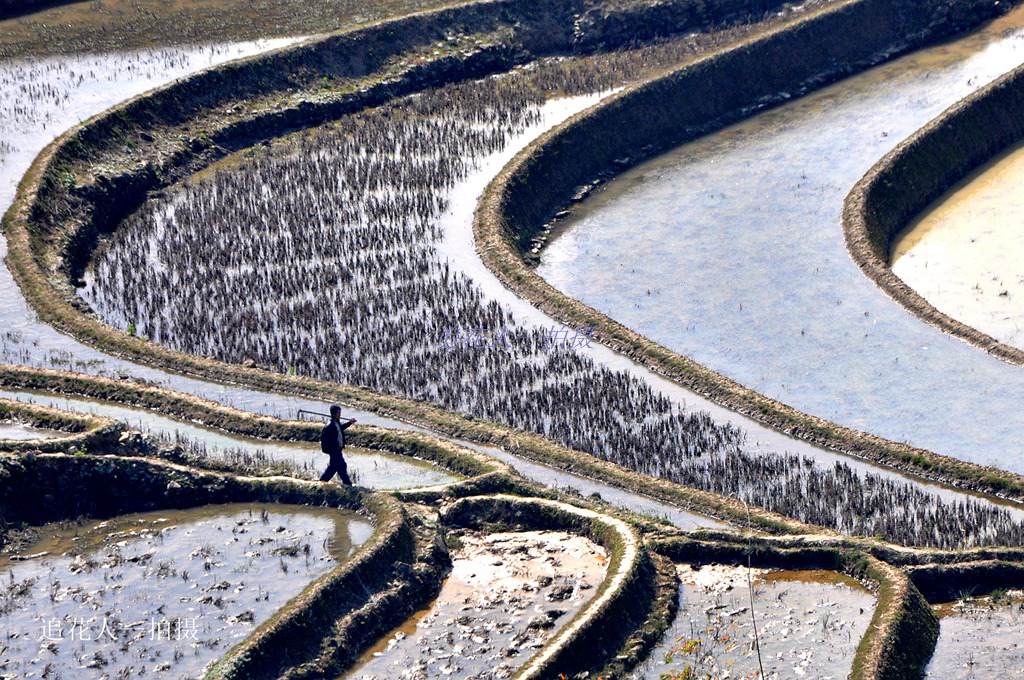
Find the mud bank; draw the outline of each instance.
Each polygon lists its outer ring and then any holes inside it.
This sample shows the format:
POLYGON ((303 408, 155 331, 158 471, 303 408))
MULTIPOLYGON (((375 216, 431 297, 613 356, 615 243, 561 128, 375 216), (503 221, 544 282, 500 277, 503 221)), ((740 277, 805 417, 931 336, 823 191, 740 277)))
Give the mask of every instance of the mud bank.
POLYGON ((927 602, 904 571, 866 553, 861 546, 795 541, 776 544, 733 536, 728 540, 703 541, 686 538, 666 538, 652 543, 650 548, 678 563, 697 565, 718 564, 792 570, 824 570, 847 574, 862 583, 870 584, 877 602, 867 631, 858 643, 849 677, 857 679, 919 677, 932 653, 938 633, 938 621, 927 602))
POLYGON ((679 612, 673 626, 645 664, 628 677, 655 680, 669 674, 685 673, 687 668, 697 675, 755 677, 759 671, 751 622, 751 605, 757 618, 758 640, 766 678, 799 676, 840 678, 849 675, 857 645, 866 631, 875 604, 872 594, 856 580, 835 572, 801 570, 789 571, 753 569, 749 589, 746 567, 710 565, 695 569, 687 565, 678 565, 681 582, 679 612))
POLYGON ((947 680, 957 680, 975 678, 1019 678, 1024 672, 1024 651, 1020 650, 1019 633, 1023 624, 1021 607, 1024 595, 1019 589, 983 598, 967 598, 939 607, 940 634, 935 653, 927 669, 926 677, 947 680))
POLYGON ((658 635, 657 627, 649 627, 652 619, 664 615, 657 608, 659 582, 654 564, 634 529, 618 519, 557 501, 506 496, 462 499, 444 511, 443 518, 448 525, 473 529, 520 531, 533 529, 569 531, 585 537, 604 548, 608 555, 607 577, 585 607, 517 671, 516 678, 550 678, 560 673, 572 677, 579 673, 598 673, 617 656, 623 654, 634 662, 651 646, 658 635))
POLYGON ((1008 345, 1024 348, 1024 333, 1021 324, 1024 313, 1024 279, 1017 265, 1024 257, 1021 247, 1024 242, 1018 217, 1022 207, 1017 189, 1024 166, 1024 154, 1018 145, 973 172, 932 204, 893 240, 889 260, 893 273, 943 313, 1008 345))
MULTIPOLYGON (((328 460, 321 452, 314 433, 305 438, 256 438, 207 427, 138 408, 130 408, 109 402, 64 396, 49 392, 10 391, 0 389, 0 398, 113 420, 133 431, 123 436, 122 443, 141 438, 140 448, 151 447, 156 455, 198 467, 240 465, 243 471, 254 476, 263 476, 267 473, 292 475, 305 479, 316 479, 326 466, 328 460)), ((356 485, 378 490, 443 486, 461 480, 463 476, 430 460, 409 453, 397 455, 390 452, 386 443, 375 443, 374 449, 351 446, 345 451, 350 473, 356 485)), ((114 452, 125 447, 110 446, 107 451, 97 445, 92 452, 114 452)))
MULTIPOLYGON (((84 397, 103 403, 144 409, 154 412, 150 418, 169 431, 175 425, 165 422, 167 418, 257 440, 318 443, 322 424, 284 420, 237 410, 187 394, 145 384, 46 370, 9 366, 0 368, 0 385, 10 388, 36 390, 43 399, 48 393, 84 397)), ((362 449, 423 461, 467 479, 421 490, 422 494, 466 493, 471 489, 480 489, 510 475, 510 468, 503 463, 480 453, 425 434, 360 425, 355 425, 349 432, 349 443, 362 449)), ((117 415, 125 415, 122 410, 113 410, 117 415)), ((32 406, 18 404, 28 411, 32 406)), ((47 409, 33 407, 42 413, 47 409)))
MULTIPOLYGON (((172 182, 178 172, 187 173, 189 167, 193 164, 201 164, 222 153, 230 150, 232 135, 239 132, 240 126, 257 125, 257 121, 268 123, 270 130, 261 130, 260 134, 276 134, 281 131, 276 127, 278 123, 287 126, 283 120, 276 117, 277 113, 268 113, 264 110, 245 108, 239 111, 237 106, 229 106, 225 103, 226 109, 218 108, 216 117, 213 112, 201 106, 203 113, 197 114, 194 121, 189 112, 181 114, 199 127, 204 128, 206 122, 210 122, 227 137, 223 139, 217 138, 217 142, 224 142, 227 146, 223 148, 211 149, 203 145, 198 149, 176 146, 173 150, 169 145, 165 148, 159 143, 162 138, 165 142, 167 137, 175 137, 174 132, 187 133, 186 136, 195 137, 195 130, 190 127, 187 131, 184 124, 178 125, 174 123, 176 114, 168 114, 160 110, 155 115, 159 114, 157 122, 148 121, 149 127, 137 135, 133 131, 129 136, 136 145, 135 149, 136 153, 143 153, 147 150, 156 149, 166 161, 157 162, 160 167, 158 172, 151 172, 151 169, 138 168, 133 156, 122 149, 110 149, 98 140, 90 138, 89 144, 95 143, 94 152, 109 154, 111 162, 106 168, 111 174, 103 174, 98 177, 91 173, 96 169, 87 163, 65 167, 66 174, 65 179, 69 175, 78 175, 76 182, 81 186, 77 189, 60 188, 58 183, 49 185, 51 189, 55 187, 58 194, 66 190, 76 199, 82 202, 70 211, 78 217, 84 217, 87 221, 83 224, 78 224, 79 229, 72 228, 73 234, 81 234, 86 232, 95 224, 96 220, 102 221, 107 218, 112 218, 116 217, 100 205, 94 205, 91 201, 110 201, 115 194, 121 197, 133 194, 137 188, 140 192, 152 181, 158 186, 163 186, 163 181, 172 182), (144 185, 142 189, 136 186, 136 182, 140 182, 144 185), (93 214, 88 214, 88 210, 93 210, 93 214), (116 175, 119 179, 110 179, 116 175), (154 139, 148 140, 147 135, 154 139), (272 116, 268 120, 265 116, 272 116), (211 152, 204 156, 207 151, 211 152), (80 207, 84 212, 78 210, 80 207), (92 204, 92 208, 87 207, 92 204)), ((378 408, 377 404, 386 404, 387 413, 398 413, 407 420, 426 424, 440 430, 439 423, 446 419, 450 421, 454 420, 461 428, 462 433, 474 429, 490 429, 490 436, 494 436, 494 431, 491 427, 479 428, 475 422, 467 426, 457 422, 462 419, 427 409, 421 404, 411 404, 398 399, 381 397, 368 393, 364 390, 350 390, 325 387, 324 391, 319 392, 320 395, 342 394, 341 400, 350 403, 357 403, 363 407, 378 408), (429 413, 431 420, 422 419, 423 413, 429 413)), ((172 353, 162 353, 154 349, 170 363, 164 364, 158 364, 169 368, 172 364, 177 368, 197 374, 237 382, 241 380, 248 381, 257 377, 262 381, 261 387, 281 390, 283 385, 301 385, 308 391, 313 383, 309 381, 282 376, 270 378, 268 372, 240 367, 233 366, 226 371, 224 365, 214 362, 186 357, 172 353), (195 369, 202 365, 202 370, 195 369)), ((112 332, 99 324, 92 324, 94 330, 100 330, 103 337, 114 336, 120 337, 133 346, 138 347, 143 346, 152 350, 154 346, 139 339, 120 335, 112 332)), ((63 233, 51 244, 58 249, 65 248, 75 249, 82 245, 73 236, 66 242, 61 240, 69 234, 63 233)), ((386 73, 403 73, 408 75, 408 70, 404 62, 396 65, 387 61, 387 57, 382 57, 385 64, 382 70, 386 73), (398 70, 387 70, 393 67, 398 70)), ((313 119, 330 108, 334 104, 318 99, 312 111, 307 107, 306 113, 311 113, 313 119)), ((553 459, 546 451, 539 455, 535 452, 540 448, 532 445, 523 447, 523 451, 532 454, 535 459, 547 461, 553 459)), ((247 100, 247 106, 251 105, 255 107, 259 104, 265 104, 271 100, 278 101, 275 96, 268 95, 268 98, 260 99, 256 97, 247 100)), ((428 63, 435 66, 439 63, 438 59, 443 60, 451 56, 449 48, 454 44, 450 40, 441 51, 444 55, 428 63)), ((65 268, 61 263, 68 265, 68 261, 59 261, 54 263, 58 270, 65 269, 74 269, 74 263, 65 268)), ((723 509, 731 514, 738 508, 726 501, 723 509)), ((369 77, 363 80, 372 83, 366 86, 372 89, 380 83, 369 77)), ((131 123, 114 123, 117 128, 131 128, 131 123)), ((54 274, 59 279, 66 275, 70 271, 62 271, 54 274)), ((130 105, 126 107, 125 115, 130 116, 134 110, 130 105)), ((601 472, 603 479, 610 479, 602 467, 601 472)), ((422 56, 416 49, 412 49, 412 54, 422 56)), ((301 51, 310 47, 307 45, 296 49, 301 51)), ((442 430, 449 434, 453 434, 456 430, 442 430)), ((269 89, 273 92, 276 85, 272 83, 269 89)), ((454 67, 452 63, 445 62, 449 65, 440 68, 454 67)), ((722 510, 716 510, 715 515, 722 515, 722 510)), ((516 444, 521 446, 522 440, 517 438, 516 444)), ((517 34, 516 40, 522 40, 522 35, 517 34)), ((289 107, 294 106, 294 101, 289 100, 289 107)), ((176 138, 173 144, 177 145, 181 140, 176 138)), ((74 157, 76 152, 70 152, 69 158, 74 157)), ((818 521, 814 518, 805 518, 809 521, 818 521)), ((383 90, 375 90, 378 94, 382 94, 383 90)), ((562 456, 564 461, 572 458, 562 456)), ((210 139, 216 138, 218 133, 213 135, 210 139)), ((593 476, 588 469, 587 476, 593 476)), ((491 442, 497 440, 492 439, 483 441, 491 442)), ((679 497, 679 493, 674 493, 674 497, 679 497)), ((243 91, 248 85, 242 85, 243 91)), ((423 66, 423 61, 417 63, 423 66)), ((285 53, 290 51, 284 51, 277 54, 285 53)), ((537 30, 542 29, 538 25, 537 30)), ((472 27, 465 29, 470 31, 472 27)), ((467 25, 473 23, 468 21, 467 25)), ((302 108, 301 102, 298 106, 302 108)), ((229 97, 235 95, 225 95, 229 97)))
POLYGON ((360 680, 423 679, 448 675, 464 678, 510 678, 518 667, 574 616, 585 605, 605 577, 606 552, 585 538, 564 532, 536 531, 516 533, 450 532, 446 539, 457 546, 452 551, 452 570, 436 599, 366 653, 346 677, 360 680))
MULTIPOLYGON (((463 78, 480 73, 472 68, 466 68, 460 57, 453 57, 462 67, 450 60, 451 45, 444 43, 441 58, 419 62, 410 68, 404 61, 389 71, 391 65, 388 61, 402 46, 390 43, 387 49, 375 47, 374 40, 383 41, 382 35, 394 37, 395 31, 404 36, 408 33, 417 33, 416 41, 430 40, 430 31, 440 26, 464 28, 470 25, 475 31, 499 24, 508 18, 504 15, 498 18, 487 13, 491 10, 478 8, 472 10, 466 9, 454 15, 439 13, 421 15, 393 25, 389 24, 367 29, 368 33, 357 32, 334 38, 334 42, 326 46, 322 40, 313 46, 298 48, 299 56, 289 51, 274 54, 288 54, 283 64, 268 57, 273 63, 274 76, 261 92, 278 93, 267 96, 262 101, 267 103, 287 87, 281 83, 282 74, 289 63, 300 62, 311 54, 320 56, 335 49, 366 38, 368 42, 359 45, 373 52, 373 63, 362 64, 363 68, 345 71, 346 65, 332 65, 336 70, 327 72, 352 75, 351 81, 358 83, 358 75, 384 63, 384 75, 392 74, 405 85, 394 85, 394 78, 388 78, 384 84, 379 83, 380 71, 366 79, 370 84, 366 86, 375 94, 353 94, 345 89, 349 85, 339 86, 340 97, 349 103, 339 108, 314 96, 316 103, 296 95, 285 103, 285 112, 264 110, 248 99, 243 109, 223 102, 224 98, 249 96, 257 86, 247 77, 266 72, 267 65, 253 66, 260 59, 245 62, 246 66, 234 65, 216 76, 197 77, 172 88, 177 94, 168 95, 166 89, 154 96, 132 102, 86 126, 72 132, 67 136, 68 144, 58 142, 57 148, 64 149, 52 158, 44 154, 37 167, 40 171, 45 164, 59 174, 43 182, 47 187, 42 193, 49 195, 51 189, 60 193, 68 189, 77 208, 89 203, 93 211, 89 219, 91 225, 95 218, 103 221, 116 217, 108 210, 91 202, 111 201, 113 196, 142 200, 144 190, 154 187, 150 182, 172 182, 176 176, 187 174, 190 167, 207 162, 213 157, 230 150, 233 143, 243 144, 247 134, 240 129, 247 126, 263 135, 278 134, 294 121, 301 119, 303 125, 317 121, 329 109, 335 114, 346 106, 364 106, 376 97, 392 96, 404 87, 425 87, 431 80, 422 69, 435 69, 439 78, 447 77, 458 71, 458 77, 463 78), (69 166, 63 162, 86 157, 88 152, 100 153, 105 150, 110 153, 116 163, 131 166, 115 180, 105 173, 86 179, 82 177, 78 189, 62 188, 60 177, 68 178, 69 166), (121 147, 110 148, 105 136, 113 131, 118 139, 118 133, 125 132, 134 145, 133 157, 155 150, 154 156, 166 161, 158 172, 130 165, 134 161, 119 156, 121 147), (204 109, 207 118, 198 115, 199 121, 189 121, 204 130, 216 148, 211 147, 201 140, 197 147, 191 143, 199 138, 191 127, 183 146, 165 147, 154 132, 166 133, 175 138, 174 131, 184 131, 184 127, 173 129, 174 121, 181 121, 198 109, 204 109), (207 92, 218 90, 224 94, 214 102, 189 99, 187 104, 181 102, 198 89, 207 92), (141 125, 142 131, 132 127, 132 117, 145 111, 145 122, 141 125), (204 123, 213 121, 214 128, 207 127, 204 123), (451 24, 451 16, 462 17, 451 24), (176 104, 164 108, 169 99, 176 104), (225 83, 229 78, 233 86, 227 87, 225 83), (154 141, 147 141, 147 136, 154 137, 154 141), (435 27, 428 30, 424 26, 435 27)), ((410 404, 353 389, 349 390, 281 376, 275 376, 262 371, 233 366, 229 368, 217 364, 179 355, 163 355, 166 361, 152 361, 149 351, 157 351, 150 345, 144 354, 150 362, 175 370, 236 383, 242 381, 272 389, 304 394, 317 393, 330 400, 335 394, 348 403, 355 403, 387 413, 399 413, 407 420, 422 421, 421 416, 426 410, 420 404, 410 404)), ((93 331, 85 331, 79 338, 96 342, 103 337, 116 336, 127 342, 128 346, 137 348, 147 346, 138 339, 109 333, 109 329, 88 319, 87 324, 93 331)), ((438 429, 444 429, 444 421, 454 421, 458 426, 443 431, 450 434, 477 429, 477 425, 446 414, 438 414, 426 422, 438 429)), ((478 51, 466 58, 477 64, 494 56, 493 51, 486 53, 478 51)), ((55 234, 56 240, 48 242, 60 252, 72 243, 55 234)), ((126 350, 126 346, 107 346, 103 341, 97 344, 125 355, 143 357, 126 350)), ((546 28, 535 21, 531 23, 524 20, 522 30, 542 31, 546 28)), ((306 76, 300 73, 292 83, 298 88, 306 76)), ((13 253, 17 248, 12 237, 11 263, 18 259, 13 253)), ((525 33, 515 38, 523 44, 528 42, 525 33)), ((421 57, 415 48, 410 50, 417 61, 421 57)), ((40 261, 29 255, 29 260, 35 263, 40 261)), ((179 145, 181 140, 175 139, 173 145, 179 145)), ((49 256, 42 256, 40 260, 49 260, 49 256)), ((82 243, 74 240, 75 248, 82 243)), ((317 89, 323 83, 317 80, 317 89)), ((66 331, 70 327, 61 325, 66 331)))
POLYGON ((848 248, 860 268, 891 297, 923 320, 1010 363, 1024 366, 1024 350, 1000 341, 988 334, 942 312, 895 274, 889 264, 889 255, 895 239, 919 213, 972 172, 1024 137, 1024 125, 1021 114, 1024 109, 1024 69, 1018 68, 955 104, 900 144, 875 165, 858 183, 847 197, 843 219, 848 248))

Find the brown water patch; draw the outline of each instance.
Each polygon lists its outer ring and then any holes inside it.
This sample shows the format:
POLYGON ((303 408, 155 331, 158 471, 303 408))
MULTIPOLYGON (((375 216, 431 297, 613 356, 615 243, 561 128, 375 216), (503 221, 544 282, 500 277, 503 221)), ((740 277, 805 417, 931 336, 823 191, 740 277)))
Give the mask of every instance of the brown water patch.
POLYGON ((944 680, 962 679, 1019 678, 1024 677, 1024 642, 1021 637, 1021 631, 1024 626, 1024 590, 1001 591, 985 598, 973 598, 937 605, 935 610, 940 619, 940 634, 933 657, 927 669, 927 676, 944 680))
MULTIPOLYGON (((750 573, 753 586, 753 602, 762 659, 766 678, 843 678, 849 673, 855 650, 872 616, 875 600, 864 586, 843 574, 822 570, 791 571, 754 569, 750 573)), ((711 564, 697 569, 680 564, 680 610, 673 625, 645 663, 632 674, 632 678, 656 679, 667 677, 756 677, 758 669, 750 609, 747 568, 711 564)))
POLYGON ((1024 347, 1024 222, 1021 216, 1024 200, 1019 188, 1024 175, 1024 146, 1018 145, 969 176, 932 205, 895 240, 890 259, 893 272, 942 312, 1003 342, 1018 347, 1024 347))

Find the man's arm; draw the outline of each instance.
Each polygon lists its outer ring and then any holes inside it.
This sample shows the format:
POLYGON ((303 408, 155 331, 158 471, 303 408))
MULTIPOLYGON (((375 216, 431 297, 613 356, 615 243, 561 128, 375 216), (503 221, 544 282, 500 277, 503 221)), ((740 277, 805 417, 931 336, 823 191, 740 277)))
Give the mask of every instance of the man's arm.
POLYGON ((340 429, 343 431, 347 429, 352 425, 358 421, 354 418, 346 420, 348 421, 340 424, 340 429))

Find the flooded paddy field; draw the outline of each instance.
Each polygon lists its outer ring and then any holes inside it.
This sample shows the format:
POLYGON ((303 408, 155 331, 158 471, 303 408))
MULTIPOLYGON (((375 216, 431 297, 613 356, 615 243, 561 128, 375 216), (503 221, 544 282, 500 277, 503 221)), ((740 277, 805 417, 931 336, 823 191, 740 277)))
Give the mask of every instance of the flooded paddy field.
POLYGON ((508 678, 591 599, 604 578, 608 563, 604 549, 584 538, 557 531, 526 532, 484 534, 469 532, 458 535, 453 553, 453 569, 436 600, 368 650, 345 677, 354 680, 423 680, 439 677, 483 679, 508 678))
POLYGON ((900 542, 959 546, 1024 540, 1020 512, 800 445, 734 418, 721 419, 644 374, 591 344, 586 329, 568 329, 504 306, 462 268, 476 259, 465 238, 476 197, 504 160, 536 136, 619 85, 695 51, 686 40, 586 59, 548 59, 509 74, 412 96, 233 157, 143 205, 97 252, 80 294, 106 322, 183 352, 373 388, 532 432, 636 470, 727 495, 800 519, 851 533, 884 536, 900 542), (265 238, 244 237, 255 223, 265 238), (891 521, 893 504, 907 520, 891 521), (790 445, 806 455, 788 455, 790 445), (763 447, 761 436, 778 446, 763 447))
MULTIPOLYGON (((165 441, 200 447, 202 455, 218 460, 225 459, 258 472, 261 463, 276 471, 276 464, 285 464, 287 474, 305 477, 318 476, 327 463, 317 446, 296 442, 255 440, 173 420, 147 410, 126 407, 79 397, 74 398, 38 392, 0 390, 0 397, 80 413, 108 416, 165 441)), ((526 478, 549 487, 585 496, 596 495, 610 504, 642 515, 665 520, 679 528, 725 527, 721 522, 591 479, 529 461, 504 450, 461 440, 451 441, 507 463, 526 478)), ((357 484, 371 488, 385 489, 435 485, 456 481, 458 476, 427 462, 348 446, 346 453, 350 473, 357 484)), ((414 431, 423 429, 397 422, 388 426, 414 431)), ((327 405, 319 403, 305 404, 324 410, 327 405)))
MULTIPOLYGON (((286 464, 289 473, 308 479, 317 479, 329 461, 316 443, 260 440, 226 433, 164 417, 155 412, 115 405, 100 401, 30 392, 10 392, 0 390, 0 397, 57 408, 62 410, 110 417, 144 433, 154 435, 160 442, 179 446, 198 458, 234 462, 257 472, 261 464, 271 468, 276 464, 286 464)), ((376 489, 395 489, 437 485, 457 481, 457 475, 425 461, 350 446, 345 452, 354 484, 376 489)))
POLYGON ((357 515, 332 509, 243 504, 127 515, 104 521, 42 527, 38 539, 16 555, 0 554, 1 589, 0 602, 0 678, 199 677, 204 669, 317 578, 348 559, 373 532, 372 524, 357 515))
POLYGON ((67 435, 59 431, 36 427, 28 424, 11 420, 13 421, 0 421, 0 440, 27 440, 46 439, 58 437, 67 435))
POLYGON ((1024 347, 1024 272, 1020 264, 1024 259, 1024 225, 1020 218, 1024 200, 1019 189, 1024 170, 1024 148, 1019 146, 1006 152, 965 179, 929 208, 895 240, 891 255, 891 267, 896 274, 942 312, 1009 345, 1024 347))
MULTIPOLYGON (((766 679, 805 678, 842 680, 848 676, 856 649, 874 612, 875 597, 857 581, 836 572, 812 570, 790 571, 754 569, 751 574, 758 640, 766 679)), ((661 680, 665 678, 759 678, 747 568, 710 564, 696 569, 688 565, 678 565, 681 582, 678 613, 673 624, 645 663, 629 676, 635 680, 661 680)))
POLYGON ((936 608, 940 618, 940 632, 934 655, 927 669, 927 677, 939 680, 980 680, 984 678, 1024 678, 1024 643, 1021 639, 1021 632, 1024 628, 1024 591, 1005 591, 983 598, 969 598, 953 603, 940 605, 936 608))
POLYGON ((777 400, 836 423, 967 460, 1021 473, 1024 469, 1019 442, 1024 434, 1024 417, 1017 405, 1024 396, 1024 373, 921 322, 889 298, 861 273, 846 251, 840 218, 845 194, 882 155, 953 102, 1018 64, 1024 54, 1024 11, 1017 9, 976 33, 900 59, 696 141, 627 172, 586 201, 544 252, 539 272, 556 287, 656 341, 777 400))
MULTIPOLYGON (((115 103, 175 77, 223 60, 282 44, 265 40, 259 43, 166 51, 166 62, 154 55, 165 53, 148 51, 82 55, 48 59, 11 59, 0 63, 5 74, 0 119, 5 129, 17 133, 2 141, 5 145, 0 156, 0 211, 9 207, 18 181, 37 153, 69 124, 97 113, 115 103), (41 88, 30 108, 20 103, 27 88, 43 75, 67 86, 41 88)), ((113 377, 138 379, 173 388, 250 412, 292 419, 299 408, 324 412, 327 405, 319 401, 212 383, 141 366, 112 356, 75 341, 36 320, 6 267, 0 267, 0 316, 5 330, 0 335, 0 354, 4 362, 41 367, 54 367, 113 377)), ((711 521, 571 474, 539 466, 491 448, 465 443, 488 454, 500 454, 534 478, 557 481, 558 485, 601 492, 605 498, 617 497, 619 502, 640 507, 684 523, 711 521)), ((423 429, 373 413, 349 408, 345 413, 358 418, 361 423, 411 430, 423 429)), ((476 180, 481 189, 489 177, 476 180)), ((7 249, 0 239, 0 255, 7 249)))

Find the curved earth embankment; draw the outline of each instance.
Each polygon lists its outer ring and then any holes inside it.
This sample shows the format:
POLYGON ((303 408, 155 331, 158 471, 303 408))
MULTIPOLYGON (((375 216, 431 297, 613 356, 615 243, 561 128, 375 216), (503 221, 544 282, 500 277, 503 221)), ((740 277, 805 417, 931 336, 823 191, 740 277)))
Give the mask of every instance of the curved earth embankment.
POLYGON ((843 223, 847 246, 854 260, 866 275, 895 300, 923 320, 1009 363, 1024 365, 1024 350, 1005 343, 942 312, 894 273, 888 260, 894 240, 915 216, 971 172, 1013 144, 1024 138, 1024 69, 1018 68, 958 102, 900 144, 877 163, 850 192, 844 206, 843 223))
POLYGON ((1024 498, 1024 479, 1018 474, 965 461, 839 425, 763 395, 633 331, 608 316, 552 287, 531 268, 530 250, 550 217, 582 189, 604 176, 782 100, 791 93, 805 91, 910 48, 944 36, 992 16, 997 9, 987 3, 900 3, 896 9, 883 2, 849 2, 816 11, 788 26, 707 57, 681 69, 633 87, 572 118, 521 152, 489 187, 479 207, 475 225, 478 249, 487 266, 507 285, 557 319, 575 327, 593 327, 599 341, 692 390, 781 431, 825 447, 930 478, 1018 499, 1024 498))

